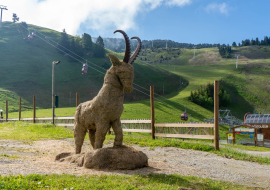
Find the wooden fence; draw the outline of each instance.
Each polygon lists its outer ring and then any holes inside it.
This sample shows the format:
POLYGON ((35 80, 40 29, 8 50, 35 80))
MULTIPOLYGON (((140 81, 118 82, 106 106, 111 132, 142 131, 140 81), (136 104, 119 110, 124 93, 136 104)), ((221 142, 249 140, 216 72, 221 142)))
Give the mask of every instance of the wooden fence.
MULTIPOLYGON (((207 139, 214 139, 214 123, 155 123, 154 125, 155 137, 165 137, 184 138, 207 139)), ((151 124, 151 120, 145 120, 121 120, 122 128, 124 132, 135 132, 148 133, 152 133, 151 124)), ((67 127, 71 129, 74 127, 74 117, 55 117, 55 126, 63 126, 67 127)), ((35 124, 46 123, 52 123, 52 117, 46 117, 44 118, 35 118, 35 124)), ((29 122, 33 122, 33 118, 22 118, 19 120, 29 122)), ((20 119, 14 118, 10 119, 7 121, 17 121, 20 119)), ((0 119, 0 122, 5 122, 5 119, 0 119)))
MULTIPOLYGON (((219 125, 218 112, 219 108, 218 99, 219 95, 218 92, 219 82, 214 80, 214 123, 155 123, 154 95, 154 88, 152 85, 150 88, 151 115, 151 120, 121 120, 123 132, 135 132, 152 133, 152 139, 155 139, 155 137, 164 137, 185 138, 206 139, 210 139, 215 140, 215 149, 219 151, 219 125)), ((33 96, 33 118, 20 118, 21 114, 21 97, 19 104, 19 119, 8 119, 8 101, 6 101, 6 119, 0 119, 0 122, 17 121, 19 120, 24 121, 31 121, 34 123, 47 123, 52 122, 53 118, 52 117, 42 118, 36 118, 35 109, 35 96, 33 96)), ((74 117, 54 117, 55 125, 59 126, 74 127, 74 117)), ((79 95, 77 92, 76 97, 76 105, 80 104, 79 103, 79 95)))
POLYGON ((156 123, 155 126, 155 136, 158 137, 165 137, 184 138, 204 139, 213 139, 215 138, 214 133, 214 124, 212 123, 156 123))
MULTIPOLYGON (((143 119, 139 120, 121 120, 122 127, 124 132, 134 132, 151 133, 151 120, 146 120, 143 119)), ((74 118, 73 116, 71 117, 55 117, 55 125, 58 126, 64 126, 70 128, 68 129, 72 129, 74 126, 74 118)), ((35 118, 35 123, 37 124, 44 123, 52 123, 52 117, 45 117, 43 118, 35 118)), ((21 118, 20 117, 20 121, 33 122, 33 118, 21 118)), ((7 122, 18 121, 19 121, 19 119, 17 118, 11 118, 7 120, 7 122)), ((6 122, 6 119, 0 119, 0 122, 6 122)))

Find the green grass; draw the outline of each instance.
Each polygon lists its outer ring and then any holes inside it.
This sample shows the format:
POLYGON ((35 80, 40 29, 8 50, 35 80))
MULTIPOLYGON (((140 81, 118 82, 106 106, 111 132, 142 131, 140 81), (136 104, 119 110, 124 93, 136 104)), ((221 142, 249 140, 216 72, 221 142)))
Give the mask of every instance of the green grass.
MULTIPOLYGON (((143 147, 175 147, 185 149, 191 149, 200 151, 204 151, 214 153, 222 156, 226 155, 238 160, 257 162, 261 164, 270 164, 270 158, 267 158, 259 156, 254 156, 241 152, 236 149, 242 149, 242 146, 235 146, 233 149, 230 145, 223 148, 219 151, 215 151, 213 143, 211 143, 211 140, 185 140, 173 138, 158 138, 154 140, 152 139, 150 134, 134 133, 131 135, 124 133, 124 143, 129 145, 136 144, 143 147)), ((24 141, 28 142, 47 139, 58 139, 73 138, 73 133, 71 130, 61 127, 54 126, 50 124, 45 125, 39 124, 41 125, 29 124, 21 122, 16 122, 14 123, 8 123, 0 124, 0 139, 8 139, 24 141)), ((107 135, 105 143, 113 141, 115 135, 107 135)), ((88 140, 87 135, 84 140, 88 140)))
POLYGON ((45 124, 47 125, 42 124, 38 125, 39 124, 30 124, 22 122, 16 122, 14 123, 5 123, 0 124, 0 131, 1 131, 0 135, 0 139, 10 139, 22 141, 34 141, 48 139, 58 139, 73 138, 73 132, 70 130, 63 127, 56 127, 51 124, 45 124))
POLYGON ((12 155, 4 154, 0 154, 0 159, 4 159, 2 158, 9 159, 16 159, 20 157, 17 155, 12 155))
POLYGON ((238 185, 228 182, 217 181, 212 179, 189 176, 173 175, 158 174, 140 175, 134 175, 130 176, 124 175, 90 175, 77 176, 65 174, 59 175, 43 175, 31 174, 33 175, 22 176, 24 175, 8 176, 0 176, 0 189, 7 190, 20 189, 24 190, 33 189, 68 189, 66 190, 75 189, 113 189, 117 190, 130 189, 180 189, 188 188, 195 189, 207 189, 218 190, 227 189, 231 190, 242 189, 255 189, 255 188, 238 185))
MULTIPOLYGON (((50 108, 51 104, 52 68, 52 61, 60 59, 61 63, 55 67, 55 85, 56 93, 59 97, 59 107, 74 107, 76 103, 75 96, 76 91, 80 94, 80 101, 83 102, 91 99, 97 94, 103 83, 104 75, 107 71, 100 68, 104 65, 111 66, 110 59, 106 56, 103 58, 96 58, 90 55, 83 56, 88 60, 89 67, 88 74, 83 76, 81 73, 82 63, 77 61, 73 61, 67 56, 60 54, 56 48, 48 44, 38 37, 34 37, 30 42, 23 40, 23 36, 29 33, 21 35, 18 31, 19 23, 4 22, 0 30, 0 49, 1 53, 0 62, 0 109, 4 110, 6 100, 9 100, 9 112, 18 111, 19 97, 22 97, 22 109, 26 111, 32 108, 32 99, 34 94, 36 97, 36 106, 39 108, 50 108), (96 72, 96 69, 97 69, 103 73, 96 72), (93 65, 93 63, 99 66, 99 67, 93 65)), ((159 81, 163 81, 167 85, 166 94, 177 91, 176 84, 168 82, 176 80, 177 76, 168 72, 136 61, 134 64, 135 76, 134 83, 149 89, 149 85, 153 85, 162 90, 162 85, 159 81)), ((28 28, 31 32, 35 30, 49 37, 53 40, 59 42, 60 33, 56 31, 28 24, 28 28)), ((136 100, 140 100, 149 98, 143 94, 134 92, 125 96, 125 101, 128 102, 136 100)), ((106 49, 106 53, 114 53, 111 51, 106 49)), ((123 54, 118 54, 118 57, 123 57, 123 54)), ((42 37, 42 34, 37 33, 38 36, 42 37)), ((80 57, 79 60, 84 61, 80 57)))

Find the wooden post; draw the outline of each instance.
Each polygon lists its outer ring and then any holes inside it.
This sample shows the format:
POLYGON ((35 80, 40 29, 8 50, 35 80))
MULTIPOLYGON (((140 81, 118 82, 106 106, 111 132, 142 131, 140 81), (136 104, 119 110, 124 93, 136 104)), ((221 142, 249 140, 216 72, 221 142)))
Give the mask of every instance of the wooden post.
POLYGON ((6 100, 6 123, 8 120, 8 100, 6 100))
POLYGON ((155 139, 155 125, 154 127, 155 123, 155 118, 154 103, 154 86, 150 86, 150 93, 151 109, 151 123, 152 135, 152 139, 155 139))
POLYGON ((79 104, 79 93, 76 93, 76 108, 79 104))
POLYGON ((233 129, 233 144, 235 144, 235 129, 233 127, 232 131, 233 129))
POLYGON ((19 99, 19 122, 21 119, 21 96, 19 99))
POLYGON ((218 81, 214 81, 214 117, 215 133, 215 150, 219 150, 219 83, 218 81))
POLYGON ((33 123, 35 123, 36 112, 35 107, 36 107, 35 100, 35 95, 33 95, 33 123))
POLYGON ((258 143, 257 138, 257 129, 255 127, 255 146, 257 146, 257 141, 258 143))

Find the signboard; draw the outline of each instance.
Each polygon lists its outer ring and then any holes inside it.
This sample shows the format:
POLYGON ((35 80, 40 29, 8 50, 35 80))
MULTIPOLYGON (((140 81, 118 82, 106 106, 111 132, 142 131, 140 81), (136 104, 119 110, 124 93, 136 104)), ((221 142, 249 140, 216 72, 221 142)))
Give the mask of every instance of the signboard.
POLYGON ((248 125, 250 126, 258 129, 263 128, 269 128, 269 126, 268 125, 260 124, 262 125, 258 124, 254 124, 256 125, 248 125))
POLYGON ((257 141, 263 142, 264 140, 264 135, 262 134, 257 134, 257 141))
POLYGON ((235 132, 254 132, 254 129, 244 128, 237 128, 236 127, 235 132))
POLYGON ((233 133, 227 133, 227 139, 229 140, 233 140, 233 133))
POLYGON ((250 134, 250 135, 254 134, 254 129, 244 128, 236 128, 235 130, 235 134, 250 134))

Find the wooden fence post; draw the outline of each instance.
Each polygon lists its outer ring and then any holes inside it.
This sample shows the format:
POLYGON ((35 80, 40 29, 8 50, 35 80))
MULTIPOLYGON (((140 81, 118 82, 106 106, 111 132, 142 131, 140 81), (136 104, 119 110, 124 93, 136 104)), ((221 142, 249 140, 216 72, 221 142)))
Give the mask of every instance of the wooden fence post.
POLYGON ((33 123, 35 123, 36 112, 36 108, 35 110, 36 106, 35 99, 35 95, 33 95, 33 123))
POLYGON ((6 100, 6 123, 8 120, 8 100, 6 100))
POLYGON ((214 81, 214 120, 215 132, 214 130, 215 134, 215 150, 219 150, 219 81, 214 81))
POLYGON ((79 93, 76 93, 76 108, 79 104, 79 93))
POLYGON ((19 122, 21 119, 21 96, 19 99, 19 122))
POLYGON ((155 117, 154 102, 154 86, 150 86, 150 93, 151 109, 151 123, 152 135, 152 139, 155 139, 155 125, 154 127, 155 123, 155 117))

